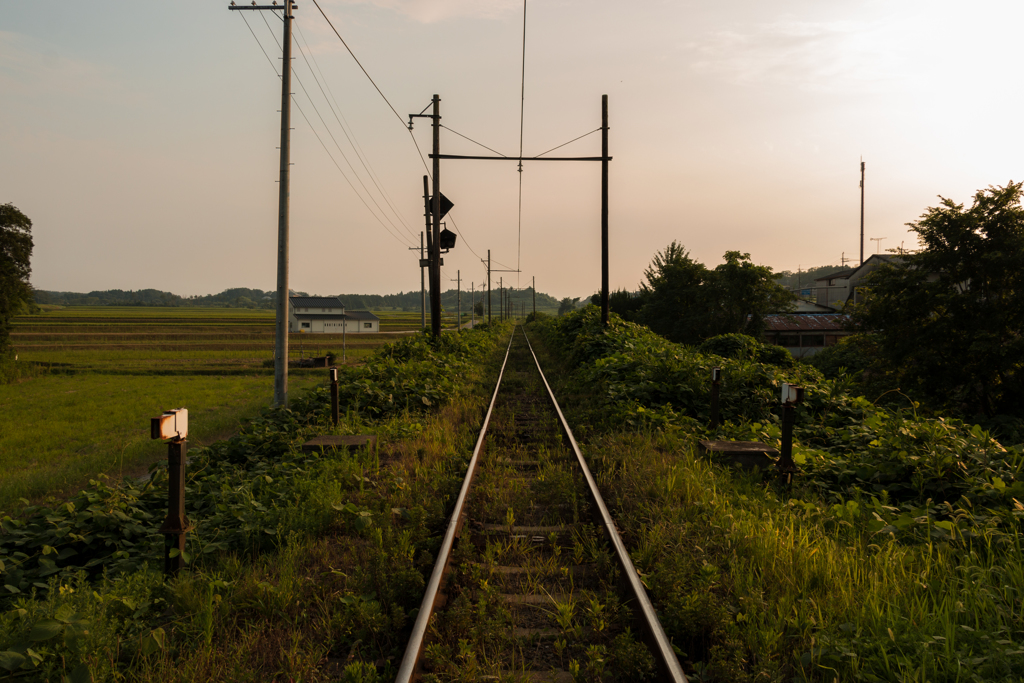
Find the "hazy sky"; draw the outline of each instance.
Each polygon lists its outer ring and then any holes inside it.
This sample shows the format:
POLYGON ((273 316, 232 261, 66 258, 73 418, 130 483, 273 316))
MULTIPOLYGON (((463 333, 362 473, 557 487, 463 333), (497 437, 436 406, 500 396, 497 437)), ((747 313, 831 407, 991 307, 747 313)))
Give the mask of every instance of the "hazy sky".
MULTIPOLYGON (((834 263, 859 252, 859 159, 867 161, 866 251, 916 244, 904 226, 944 196, 966 203, 977 189, 1024 178, 1019 75, 1024 4, 1018 1, 717 0, 688 1, 527 0, 524 154, 534 155, 599 127, 601 94, 609 95, 611 287, 634 289, 655 251, 678 239, 697 259, 714 266, 726 250, 740 250, 778 270, 834 263)), ((212 293, 232 286, 275 288, 280 81, 267 56, 279 66, 280 21, 274 13, 228 11, 226 1, 7 0, 0 22, 0 202, 13 202, 34 221, 33 285, 53 290, 161 288, 185 295, 212 293)), ((386 293, 419 288, 416 246, 422 226, 422 163, 406 129, 366 79, 310 0, 298 0, 295 63, 295 99, 313 126, 293 109, 291 287, 316 293, 386 293)), ((518 154, 523 4, 512 0, 318 0, 401 117, 421 111, 438 92, 444 125, 507 155, 518 154)), ((479 285, 485 274, 477 255, 523 271, 519 281, 560 297, 590 295, 600 283, 600 163, 526 163, 523 175, 521 254, 515 162, 445 161, 441 181, 463 239, 445 258, 444 275, 479 285)), ((490 153, 442 129, 443 153, 490 153)), ((568 155, 600 155, 600 137, 596 133, 559 151, 568 155)), ((414 135, 425 154, 430 146, 429 120, 418 118, 414 135)))

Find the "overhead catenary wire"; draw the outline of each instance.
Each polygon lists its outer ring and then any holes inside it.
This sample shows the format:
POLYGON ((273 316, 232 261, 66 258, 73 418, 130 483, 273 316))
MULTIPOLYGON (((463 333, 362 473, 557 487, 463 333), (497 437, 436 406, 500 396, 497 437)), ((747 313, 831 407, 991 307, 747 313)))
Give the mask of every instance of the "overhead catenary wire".
MULTIPOLYGON (((522 223, 522 166, 523 144, 524 124, 525 102, 525 60, 527 17, 527 0, 523 0, 523 28, 522 51, 521 92, 521 119, 520 123, 519 168, 518 226, 517 241, 517 271, 521 269, 521 245, 522 223)), ((519 284, 519 276, 517 273, 517 287, 519 284)))
POLYGON ((543 156, 551 152, 561 148, 590 135, 599 131, 602 130, 600 127, 591 131, 559 145, 544 152, 535 156, 539 157, 543 156))

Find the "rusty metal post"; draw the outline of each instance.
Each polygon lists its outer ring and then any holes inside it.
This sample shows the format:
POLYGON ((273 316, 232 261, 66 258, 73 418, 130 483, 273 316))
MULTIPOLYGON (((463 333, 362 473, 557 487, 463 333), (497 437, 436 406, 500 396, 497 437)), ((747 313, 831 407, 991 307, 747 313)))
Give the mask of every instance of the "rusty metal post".
POLYGON ((608 232, 608 166, 609 162, 608 149, 608 95, 602 95, 602 164, 601 215, 602 263, 602 282, 601 291, 602 325, 607 326, 609 322, 609 255, 608 232))
POLYGON ((164 572, 168 575, 174 575, 185 566, 184 554, 188 524, 185 514, 185 466, 187 450, 187 440, 181 439, 168 442, 168 512, 164 522, 159 531, 165 536, 165 559, 164 572), (171 553, 175 548, 178 552, 174 558, 171 553))
POLYGON ((339 399, 338 376, 338 372, 336 367, 331 367, 329 373, 331 383, 330 387, 332 423, 334 427, 337 427, 339 420, 339 399))
POLYGON ((710 408, 710 429, 716 429, 719 425, 719 398, 721 382, 721 367, 714 367, 712 373, 711 401, 710 408))

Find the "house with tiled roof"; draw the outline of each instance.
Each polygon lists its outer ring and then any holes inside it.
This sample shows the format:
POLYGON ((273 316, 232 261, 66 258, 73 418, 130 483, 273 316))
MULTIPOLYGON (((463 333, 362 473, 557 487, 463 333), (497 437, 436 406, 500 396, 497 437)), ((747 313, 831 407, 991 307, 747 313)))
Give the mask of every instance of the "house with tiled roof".
POLYGON ((379 333, 379 318, 368 311, 349 311, 338 297, 303 296, 289 296, 289 332, 316 334, 370 333, 379 333))

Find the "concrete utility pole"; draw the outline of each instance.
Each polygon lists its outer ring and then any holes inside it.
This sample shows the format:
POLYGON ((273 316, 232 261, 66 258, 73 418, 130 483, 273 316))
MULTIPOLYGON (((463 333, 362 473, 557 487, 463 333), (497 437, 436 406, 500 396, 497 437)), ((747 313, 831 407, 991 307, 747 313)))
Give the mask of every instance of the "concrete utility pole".
POLYGON ((503 280, 503 276, 499 276, 499 319, 504 321, 504 295, 503 280))
POLYGON ((475 327, 475 291, 474 287, 475 283, 471 280, 471 329, 475 327))
POLYGON ((865 184, 865 162, 860 161, 860 169, 861 173, 860 186, 861 193, 860 202, 860 265, 863 265, 864 259, 864 206, 865 184))
POLYGON ((533 305, 533 311, 534 319, 536 319, 536 294, 535 275, 532 278, 532 283, 533 305))
POLYGON ((488 298, 487 303, 488 325, 491 321, 491 253, 488 248, 487 267, 487 296, 488 298))
POLYGON ((288 402, 289 312, 289 222, 290 194, 290 153, 291 55, 293 10, 298 6, 286 0, 282 5, 271 5, 229 6, 229 10, 258 10, 283 11, 281 123, 278 228, 277 298, 275 328, 275 353, 274 406, 286 407, 288 402))

